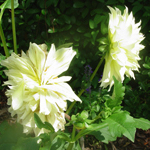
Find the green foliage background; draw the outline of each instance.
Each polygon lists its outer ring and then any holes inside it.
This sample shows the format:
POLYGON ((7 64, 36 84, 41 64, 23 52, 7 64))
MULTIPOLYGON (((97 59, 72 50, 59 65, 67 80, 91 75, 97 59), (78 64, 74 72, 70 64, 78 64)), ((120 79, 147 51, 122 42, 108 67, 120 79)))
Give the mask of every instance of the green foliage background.
MULTIPOLYGON (((145 38, 142 44, 145 45, 145 49, 141 51, 140 55, 141 59, 140 64, 141 68, 139 73, 135 72, 136 80, 126 78, 124 83, 126 88, 126 92, 125 99, 123 103, 124 109, 128 110, 133 116, 138 117, 142 117, 150 119, 150 107, 149 109, 150 101, 150 66, 150 52, 149 54, 150 46, 150 1, 148 0, 88 0, 71 0, 73 1, 65 0, 19 0, 19 7, 15 11, 15 16, 18 48, 19 54, 23 49, 24 51, 28 50, 29 44, 30 42, 34 42, 38 44, 46 43, 49 47, 53 42, 57 47, 65 43, 73 43, 73 48, 77 53, 76 57, 72 62, 70 67, 66 74, 72 76, 70 83, 73 89, 77 92, 79 91, 82 84, 85 79, 85 74, 84 69, 86 65, 90 65, 94 70, 101 57, 100 54, 102 54, 99 39, 103 37, 107 37, 107 33, 109 14, 109 10, 106 6, 117 7, 123 11, 125 6, 129 7, 129 12, 133 12, 136 22, 142 21, 141 26, 141 32, 144 34, 145 38)), ((11 10, 7 9, 4 14, 2 21, 2 25, 6 39, 8 48, 9 48, 10 52, 13 50, 12 31, 11 20, 11 10)), ((102 66, 96 75, 92 83, 92 91, 99 91, 99 86, 98 81, 102 74, 103 68, 103 64, 102 66)), ((0 52, 3 56, 4 54, 3 46, 0 40, 0 52)), ((1 77, 1 81, 5 79, 4 73, 1 77)), ((2 70, 5 69, 0 66, 0 72, 2 75, 2 70)), ((0 0, 1 5, 5 0, 0 0)), ((84 107, 84 103, 80 107, 84 107)))

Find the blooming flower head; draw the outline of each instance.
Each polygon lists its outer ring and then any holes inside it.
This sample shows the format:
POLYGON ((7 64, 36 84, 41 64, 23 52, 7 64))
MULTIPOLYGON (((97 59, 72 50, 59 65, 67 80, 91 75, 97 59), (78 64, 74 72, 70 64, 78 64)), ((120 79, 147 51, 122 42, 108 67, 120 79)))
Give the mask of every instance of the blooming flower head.
POLYGON ((23 125, 25 133, 29 133, 34 132, 37 137, 41 133, 46 132, 46 129, 38 129, 34 121, 34 113, 38 113, 37 114, 43 122, 47 121, 53 125, 55 131, 62 130, 64 129, 65 120, 65 116, 64 111, 66 111, 67 105, 66 100, 75 101, 81 101, 76 95, 71 88, 66 82, 72 78, 68 76, 57 77, 62 73, 67 70, 73 57, 75 56, 76 52, 72 50, 72 47, 68 48, 62 48, 56 51, 53 43, 49 52, 47 52, 47 48, 46 44, 38 45, 34 43, 30 43, 30 47, 26 55, 22 50, 21 57, 12 52, 11 56, 1 62, 2 65, 7 67, 9 69, 4 72, 8 76, 8 80, 3 84, 8 85, 9 89, 6 93, 8 100, 8 105, 11 105, 9 111, 12 116, 17 115, 17 121, 23 125))
POLYGON ((109 41, 109 49, 105 57, 105 64, 104 68, 103 75, 100 86, 106 88, 109 84, 109 91, 114 83, 113 78, 114 75, 117 80, 123 82, 124 78, 124 75, 127 75, 129 77, 135 78, 134 75, 133 70, 138 70, 139 67, 138 60, 140 60, 139 53, 139 51, 143 49, 145 47, 140 43, 144 38, 144 37, 142 33, 140 33, 140 28, 141 22, 137 23, 136 24, 132 12, 129 15, 127 6, 124 11, 123 16, 118 8, 113 9, 113 8, 108 6, 111 12, 109 15, 108 35, 109 41))

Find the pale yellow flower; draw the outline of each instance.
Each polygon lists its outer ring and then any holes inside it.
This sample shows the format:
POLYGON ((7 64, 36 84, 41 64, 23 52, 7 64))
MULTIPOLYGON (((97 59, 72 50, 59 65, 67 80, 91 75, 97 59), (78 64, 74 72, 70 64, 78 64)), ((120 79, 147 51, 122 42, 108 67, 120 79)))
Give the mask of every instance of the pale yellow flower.
POLYGON ((8 105, 12 106, 8 109, 12 116, 17 115, 17 121, 23 125, 25 133, 29 133, 34 132, 37 137, 41 133, 46 132, 46 129, 38 129, 34 121, 34 113, 37 113, 43 122, 47 121, 53 125, 56 132, 60 129, 64 131, 65 117, 64 110, 65 112, 67 108, 67 104, 66 100, 73 102, 74 100, 82 102, 73 91, 72 89, 66 82, 72 78, 69 76, 65 76, 59 77, 60 74, 67 70, 69 66, 71 61, 76 54, 76 52, 72 50, 72 47, 68 48, 62 48, 56 51, 53 43, 49 52, 47 52, 47 48, 46 44, 38 45, 34 43, 30 43, 30 47, 26 55, 22 50, 21 57, 12 52, 11 56, 1 62, 2 65, 7 67, 9 69, 4 72, 8 76, 8 80, 3 84, 8 85, 9 89, 6 93, 8 100, 8 105))
POLYGON ((100 86, 106 88, 109 84, 109 91, 114 83, 113 78, 114 75, 117 80, 123 82, 124 78, 124 74, 135 79, 133 71, 136 70, 137 72, 139 67, 138 60, 140 60, 139 53, 144 47, 140 42, 144 39, 144 37, 142 33, 140 33, 140 29, 141 22, 137 23, 135 23, 135 19, 133 16, 132 11, 129 15, 127 6, 124 11, 123 16, 118 8, 113 9, 113 8, 108 6, 111 12, 109 15, 108 35, 109 41, 109 49, 105 57, 105 64, 104 68, 103 75, 100 86))

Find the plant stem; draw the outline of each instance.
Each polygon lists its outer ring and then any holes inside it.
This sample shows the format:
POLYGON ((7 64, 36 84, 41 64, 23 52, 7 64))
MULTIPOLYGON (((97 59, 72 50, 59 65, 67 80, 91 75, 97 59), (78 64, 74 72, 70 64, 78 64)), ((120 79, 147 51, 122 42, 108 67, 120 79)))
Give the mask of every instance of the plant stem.
POLYGON ((14 51, 17 55, 17 43, 16 36, 15 23, 14 10, 14 0, 11 0, 11 11, 12 25, 13 37, 14 51))
MULTIPOLYGON (((101 59, 93 73, 90 78, 90 81, 92 81, 98 70, 102 63, 104 59, 105 55, 101 58, 101 59)), ((76 102, 75 100, 69 107, 67 111, 66 110, 66 114, 69 114, 70 110, 72 109, 76 102)), ((83 93, 85 90, 86 89, 81 89, 78 95, 79 98, 83 93)))
POLYGON ((74 125, 73 126, 72 137, 71 136, 73 142, 75 135, 75 133, 76 129, 74 125))
MULTIPOLYGON (((74 141, 75 133, 76 129, 73 124, 73 128, 71 140, 74 141)), ((72 150, 74 143, 75 142, 71 142, 70 144, 69 142, 69 145, 67 149, 68 150, 72 150)))
MULTIPOLYGON (((66 114, 69 114, 70 110, 72 109, 76 102, 75 100, 72 104, 71 102, 71 104, 68 109, 67 108, 66 114)), ((78 95, 78 97, 80 97, 84 91, 84 89, 81 89, 81 90, 78 95)))
POLYGON ((4 50, 6 57, 9 57, 9 52, 7 47, 6 44, 5 36, 4 35, 1 23, 1 20, 0 23, 0 36, 3 44, 4 50))
POLYGON ((90 78, 90 81, 92 81, 98 70, 102 63, 104 59, 105 55, 101 58, 101 59, 93 73, 90 78))

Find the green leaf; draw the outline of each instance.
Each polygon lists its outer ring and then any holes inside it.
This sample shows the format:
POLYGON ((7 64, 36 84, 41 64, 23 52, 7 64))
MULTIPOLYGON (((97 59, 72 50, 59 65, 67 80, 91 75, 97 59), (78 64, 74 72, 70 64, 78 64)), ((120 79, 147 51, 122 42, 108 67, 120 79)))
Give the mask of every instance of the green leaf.
POLYGON ((53 4, 54 6, 55 7, 56 7, 59 1, 60 0, 48 0, 50 1, 46 1, 46 6, 47 8, 53 4))
POLYGON ((91 29, 94 29, 95 25, 93 20, 90 19, 89 21, 89 25, 91 29))
POLYGON ((95 124, 87 125, 86 123, 86 129, 83 129, 79 132, 75 138, 75 140, 77 140, 81 137, 87 134, 90 134, 91 132, 99 130, 105 128, 107 126, 108 126, 106 122, 102 122, 104 123, 95 124))
POLYGON ((122 3, 124 3, 125 0, 118 0, 122 3))
POLYGON ((82 8, 84 5, 84 3, 80 1, 76 1, 73 5, 74 8, 82 8))
POLYGON ((113 0, 112 2, 112 0, 108 0, 106 4, 107 5, 117 4, 119 2, 117 0, 113 0))
POLYGON ((34 113, 34 120, 38 128, 40 128, 40 129, 44 127, 44 124, 36 113, 34 113))
POLYGON ((108 33, 108 29, 107 25, 103 22, 101 24, 101 32, 103 35, 107 33, 108 33))
POLYGON ((97 48, 101 51, 99 52, 104 52, 107 45, 102 45, 99 47, 97 48))
POLYGON ((5 56, 0 53, 0 64, 2 60, 6 59, 6 56, 5 56))
POLYGON ((65 43, 67 44, 60 45, 57 49, 57 50, 63 48, 68 48, 72 46, 74 44, 72 43, 65 43))
POLYGON ((89 115, 88 116, 88 111, 84 110, 81 112, 81 116, 83 119, 87 119, 89 115))
POLYGON ((87 15, 89 11, 89 9, 87 8, 85 8, 82 13, 82 17, 85 18, 87 15))
POLYGON ((125 88, 120 81, 118 81, 113 75, 114 83, 114 89, 113 93, 112 98, 119 99, 121 99, 122 100, 125 94, 124 91, 125 93, 125 88))
POLYGON ((69 134, 67 133, 65 133, 61 131, 60 131, 56 133, 60 133, 57 135, 59 138, 66 140, 65 141, 71 142, 71 139, 69 134))
POLYGON ((90 38, 91 38, 91 34, 89 33, 85 33, 84 36, 90 38))
POLYGON ((82 27, 78 27, 77 30, 79 33, 84 33, 86 29, 84 28, 86 27, 80 26, 82 27))
POLYGON ((50 130, 52 132, 54 132, 55 131, 53 127, 50 123, 46 122, 43 123, 39 117, 35 112, 34 114, 34 120, 38 128, 41 128, 39 129, 44 128, 50 130))
MULTIPOLYGON (((49 12, 45 9, 42 9, 41 12, 44 16, 45 15, 49 12)), ((34 10, 34 9, 33 8, 33 10, 34 10)))
POLYGON ((109 43, 108 38, 103 37, 97 40, 101 43, 99 44, 108 44, 109 43))
POLYGON ((125 93, 125 88, 120 81, 118 81, 113 75, 114 83, 114 88, 112 96, 112 99, 110 99, 107 101, 106 101, 108 108, 109 106, 112 110, 112 108, 120 105, 122 101, 125 94, 124 91, 125 93))
POLYGON ((13 150, 38 150, 39 148, 39 144, 37 144, 37 142, 39 139, 39 137, 33 137, 25 138, 23 137, 19 139, 17 143, 13 148, 13 150))
POLYGON ((40 9, 36 9, 38 8, 34 9, 30 8, 32 9, 27 9, 27 12, 25 12, 31 15, 32 14, 36 14, 40 12, 40 9))
POLYGON ((147 69, 150 69, 150 66, 147 64, 143 64, 143 67, 147 69))
POLYGON ((136 128, 140 128, 141 129, 146 130, 150 129, 150 121, 146 119, 142 118, 140 118, 138 119, 134 118, 136 128))
POLYGON ((113 114, 107 118, 104 122, 108 123, 109 129, 110 132, 113 137, 121 137, 123 135, 125 136, 133 142, 134 142, 134 140, 136 129, 136 125, 133 117, 130 116, 128 112, 124 111, 123 111, 121 112, 120 112, 113 114))
MULTIPOLYGON (((1 19, 5 9, 8 8, 6 9, 11 9, 11 0, 6 0, 0 7, 1 10, 0 15, 0 21, 1 23, 1 19)), ((14 9, 18 7, 19 5, 18 0, 14 0, 14 9)))
POLYGON ((17 142, 19 138, 27 136, 23 133, 23 129, 22 125, 18 124, 19 123, 11 124, 11 125, 6 121, 5 121, 1 123, 0 126, 0 149, 2 150, 6 149, 7 150, 12 150, 12 146, 14 146, 17 142))
POLYGON ((81 145, 80 147, 79 141, 76 141, 74 145, 73 150, 81 150, 81 145))
POLYGON ((94 22, 96 25, 100 23, 102 20, 104 16, 102 17, 101 15, 97 14, 96 14, 94 18, 94 22))
POLYGON ((144 6, 139 3, 137 3, 133 8, 132 10, 134 15, 143 8, 143 7, 144 6))
POLYGON ((52 132, 54 132, 55 131, 52 125, 48 122, 44 122, 44 128, 50 130, 52 132))
POLYGON ((110 140, 111 141, 115 141, 117 138, 118 137, 113 137, 110 132, 109 129, 109 127, 107 126, 97 131, 94 131, 88 134, 93 135, 100 141, 108 144, 110 140))
POLYGON ((95 40, 97 36, 97 35, 99 32, 99 30, 95 31, 92 31, 91 34, 93 38, 93 39, 95 43, 95 40))
POLYGON ((61 138, 57 137, 52 141, 52 143, 51 150, 62 150, 64 145, 65 145, 65 143, 66 141, 61 138))

